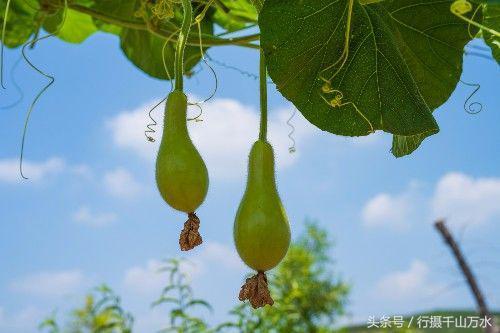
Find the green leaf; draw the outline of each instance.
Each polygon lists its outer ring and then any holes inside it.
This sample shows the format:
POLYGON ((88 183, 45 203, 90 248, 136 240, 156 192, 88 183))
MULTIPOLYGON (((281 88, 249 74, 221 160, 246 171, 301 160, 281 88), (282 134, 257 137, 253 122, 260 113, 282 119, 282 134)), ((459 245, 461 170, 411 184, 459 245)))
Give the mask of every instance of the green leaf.
MULTIPOLYGON (((166 40, 145 31, 130 29, 123 29, 121 35, 121 47, 126 56, 138 67, 147 74, 156 78, 163 79, 168 79, 164 66, 162 58, 162 49, 166 40)), ((201 59, 200 50, 199 46, 187 46, 185 50, 185 70, 187 74, 201 59)), ((172 77, 174 72, 175 48, 175 43, 169 42, 165 49, 165 63, 172 77)), ((206 18, 202 23, 202 32, 211 34, 213 30, 213 25, 211 21, 206 18)))
MULTIPOLYGON (((120 5, 117 5, 115 0, 101 0, 97 1, 94 1, 90 7, 91 10, 105 15, 109 17, 132 22, 142 22, 140 18, 136 15, 140 5, 140 2, 136 0, 124 0, 120 1, 120 5)), ((119 36, 122 32, 122 28, 118 26, 93 17, 94 23, 98 29, 104 32, 114 34, 119 36)))
MULTIPOLYGON (((401 38, 408 41, 415 41, 406 43, 406 47, 400 48, 420 92, 429 108, 433 111, 446 102, 456 87, 462 73, 463 51, 465 46, 478 32, 477 28, 470 26, 470 35, 468 23, 451 14, 450 7, 453 1, 446 2, 433 0, 422 3, 412 0, 410 1, 391 1, 383 4, 392 15, 401 33, 401 38), (413 2, 420 9, 415 13, 413 2)), ((394 135, 391 150, 395 157, 401 157, 410 154, 417 149, 426 138, 438 132, 436 131, 429 131, 410 136, 394 135)), ((482 18, 481 14, 476 15, 474 19, 480 22, 482 18)), ((470 14, 474 13, 476 6, 470 14)))
MULTIPOLYGON (((34 31, 36 26, 38 9, 37 9, 39 5, 37 1, 33 0, 12 0, 7 17, 7 22, 5 36, 5 41, 2 41, 7 47, 14 48, 26 43, 34 31)), ((0 27, 3 27, 5 12, 7 1, 2 1, 0 8, 0 27)))
POLYGON ((234 0, 230 1, 226 0, 221 2, 225 9, 218 8, 214 14, 213 17, 214 22, 220 26, 228 31, 233 31, 244 28, 246 26, 250 23, 257 23, 257 14, 256 10, 253 5, 246 0, 234 0))
POLYGON ((122 0, 118 1, 114 0, 96 0, 90 8, 94 11, 99 13, 103 13, 110 17, 128 21, 133 22, 142 22, 136 14, 140 6, 140 0, 122 0))
POLYGON ((95 25, 91 16, 71 9, 67 9, 65 14, 63 9, 47 19, 44 23, 44 28, 51 33, 58 31, 57 37, 69 43, 81 43, 98 30, 95 25), (61 23, 64 26, 60 27, 61 23))
POLYGON ((380 5, 362 6, 355 1, 353 7, 349 53, 344 65, 340 60, 344 46, 349 7, 349 0, 308 0, 301 4, 291 4, 284 13, 283 0, 270 0, 265 2, 261 15, 262 44, 266 53, 270 76, 284 96, 292 101, 309 121, 321 129, 337 134, 352 136, 368 135, 374 130, 381 129, 393 133, 408 135, 420 133, 438 128, 412 77, 398 48, 389 15, 380 5), (340 93, 326 96, 328 99, 343 95, 336 108, 328 104, 323 100, 322 88, 324 84, 322 77, 330 79, 332 88, 340 93))
POLYGON ((448 8, 452 1, 432 0, 394 0, 362 6, 355 1, 353 7, 349 51, 344 64, 340 61, 345 42, 349 4, 349 0, 309 0, 291 3, 285 0, 266 0, 259 21, 262 33, 261 42, 267 57, 269 74, 282 94, 294 103, 309 121, 321 129, 337 134, 351 136, 367 135, 376 129, 403 136, 425 136, 438 132, 438 127, 430 111, 446 101, 453 90, 460 76, 463 47, 468 40, 467 25, 452 15, 448 8), (336 108, 323 101, 321 89, 324 84, 320 77, 331 78, 331 87, 339 92, 324 96, 330 99, 340 95, 336 108))
POLYGON ((262 10, 263 6, 263 4, 265 0, 250 0, 257 11, 258 12, 260 12, 262 10))
MULTIPOLYGON (((494 30, 500 32, 500 3, 495 4, 491 3, 491 4, 484 5, 483 10, 484 19, 483 22, 484 26, 494 30)), ((482 32, 485 41, 487 45, 491 48, 493 56, 499 64, 500 62, 500 38, 484 30, 482 32)))

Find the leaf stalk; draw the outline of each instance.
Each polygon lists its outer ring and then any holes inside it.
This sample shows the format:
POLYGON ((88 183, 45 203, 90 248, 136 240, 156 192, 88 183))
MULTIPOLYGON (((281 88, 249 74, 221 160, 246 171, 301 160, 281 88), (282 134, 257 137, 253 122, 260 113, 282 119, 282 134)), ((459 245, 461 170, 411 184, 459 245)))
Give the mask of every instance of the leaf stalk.
POLYGON ((261 48, 260 53, 260 69, 259 73, 260 73, 259 77, 260 85, 260 124, 259 139, 266 141, 267 137, 267 119, 268 114, 267 95, 267 75, 266 64, 264 52, 261 48))

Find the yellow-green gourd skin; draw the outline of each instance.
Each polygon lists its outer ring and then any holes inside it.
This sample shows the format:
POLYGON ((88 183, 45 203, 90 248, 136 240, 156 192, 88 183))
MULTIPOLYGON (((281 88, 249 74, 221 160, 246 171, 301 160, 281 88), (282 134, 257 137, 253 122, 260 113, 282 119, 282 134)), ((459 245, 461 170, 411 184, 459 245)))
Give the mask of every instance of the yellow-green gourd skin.
POLYGON ((169 94, 167 101, 164 124, 164 129, 156 163, 156 176, 157 186, 164 200, 173 208, 180 211, 188 213, 194 212, 203 202, 207 194, 209 182, 208 173, 206 166, 202 158, 190 139, 187 128, 187 99, 183 92, 176 90, 169 94))
POLYGON ((237 250, 242 260, 250 267, 257 271, 266 271, 276 266, 286 255, 290 242, 290 229, 287 217, 276 188, 274 164, 274 156, 272 146, 264 140, 259 140, 254 143, 249 156, 249 165, 247 185, 244 195, 237 212, 234 225, 234 239, 237 250))

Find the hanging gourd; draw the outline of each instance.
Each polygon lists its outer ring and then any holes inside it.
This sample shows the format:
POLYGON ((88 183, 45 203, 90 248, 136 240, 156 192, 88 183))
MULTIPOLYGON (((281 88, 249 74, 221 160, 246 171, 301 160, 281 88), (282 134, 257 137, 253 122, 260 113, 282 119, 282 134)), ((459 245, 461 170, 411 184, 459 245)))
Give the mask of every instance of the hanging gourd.
POLYGON ((209 181, 207 168, 201 156, 191 140, 187 128, 187 98, 183 91, 184 51, 192 20, 192 9, 190 0, 183 0, 184 17, 177 43, 175 58, 175 88, 168 96, 165 112, 164 129, 156 162, 156 180, 159 191, 166 203, 176 210, 187 213, 188 218, 180 235, 179 242, 181 250, 187 251, 201 244, 202 238, 199 232, 200 221, 195 212, 205 199, 208 189, 209 181))
POLYGON ((241 301, 249 300, 253 308, 263 307, 267 304, 273 305, 274 301, 271 297, 265 272, 277 266, 286 255, 290 242, 290 230, 288 220, 276 187, 275 174, 275 160, 272 145, 266 140, 267 126, 267 91, 266 72, 264 56, 261 51, 261 68, 260 72, 261 90, 261 122, 259 139, 253 144, 249 157, 248 178, 245 192, 237 212, 234 224, 234 241, 239 255, 246 265, 255 270, 257 274, 247 279, 240 292, 239 297, 241 301))

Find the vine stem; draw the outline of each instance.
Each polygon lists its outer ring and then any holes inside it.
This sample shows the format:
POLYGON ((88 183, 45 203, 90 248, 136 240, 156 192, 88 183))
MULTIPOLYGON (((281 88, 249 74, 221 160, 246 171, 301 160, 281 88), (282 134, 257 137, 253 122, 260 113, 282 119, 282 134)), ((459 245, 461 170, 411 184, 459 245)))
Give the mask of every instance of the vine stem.
MULTIPOLYGON (((164 27, 160 28, 153 25, 138 21, 125 20, 120 18, 110 16, 79 4, 71 3, 68 7, 74 10, 91 16, 94 18, 122 27, 150 32, 161 38, 166 39, 179 28, 173 26, 171 30, 164 27)), ((257 49, 259 48, 259 46, 250 42, 259 40, 260 34, 257 33, 249 35, 231 38, 219 38, 209 35, 204 35, 203 37, 205 46, 213 46, 234 45, 257 49)), ((193 46, 198 46, 198 35, 189 35, 187 38, 187 44, 193 46)), ((176 40, 174 36, 173 40, 176 40)))
POLYGON ((267 118, 268 114, 267 97, 267 75, 266 64, 264 52, 261 48, 260 53, 260 69, 259 73, 260 83, 260 109, 261 113, 260 118, 260 124, 259 139, 265 141, 267 138, 267 118))
POLYGON ((184 61, 184 51, 186 46, 187 38, 189 34, 191 25, 192 23, 193 11, 191 3, 191 0, 182 0, 183 12, 184 10, 183 20, 180 33, 177 42, 177 46, 175 56, 175 89, 181 91, 183 90, 183 83, 184 61))

